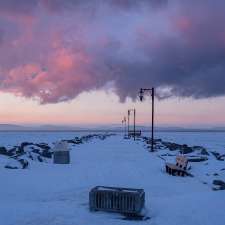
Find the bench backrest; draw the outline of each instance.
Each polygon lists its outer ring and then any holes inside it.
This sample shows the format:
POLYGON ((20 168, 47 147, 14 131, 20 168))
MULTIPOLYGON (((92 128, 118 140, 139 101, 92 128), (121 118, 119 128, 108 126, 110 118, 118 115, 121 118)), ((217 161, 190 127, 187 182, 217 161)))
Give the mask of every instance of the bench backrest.
POLYGON ((137 136, 141 136, 141 131, 139 130, 135 131, 135 132, 132 130, 129 131, 129 136, 135 136, 133 135, 137 136))
POLYGON ((185 156, 179 155, 176 157, 176 166, 180 167, 182 169, 186 170, 187 168, 188 160, 185 156))

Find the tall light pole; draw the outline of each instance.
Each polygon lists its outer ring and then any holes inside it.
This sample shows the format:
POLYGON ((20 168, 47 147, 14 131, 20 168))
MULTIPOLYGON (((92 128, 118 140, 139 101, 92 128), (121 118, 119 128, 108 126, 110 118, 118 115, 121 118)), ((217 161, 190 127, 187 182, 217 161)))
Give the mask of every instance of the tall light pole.
POLYGON ((129 128, 130 116, 130 110, 128 110, 128 122, 127 120, 128 125, 127 123, 128 129, 128 139, 129 137, 129 128))
POLYGON ((153 88, 149 88, 145 89, 141 88, 139 92, 139 95, 140 101, 143 101, 144 97, 144 93, 148 91, 149 92, 150 92, 152 99, 152 120, 151 135, 151 151, 154 151, 154 103, 155 91, 154 86, 153 88))
POLYGON ((126 117, 124 117, 122 121, 122 124, 124 124, 124 134, 126 138, 126 128, 127 130, 126 125, 126 117))
MULTIPOLYGON (((128 110, 128 114, 130 117, 130 113, 133 112, 134 118, 132 119, 134 119, 133 123, 133 127, 134 131, 133 130, 134 134, 133 132, 134 138, 135 141, 136 131, 136 110, 134 109, 130 109, 128 110)), ((129 119, 128 120, 129 122, 129 119)))

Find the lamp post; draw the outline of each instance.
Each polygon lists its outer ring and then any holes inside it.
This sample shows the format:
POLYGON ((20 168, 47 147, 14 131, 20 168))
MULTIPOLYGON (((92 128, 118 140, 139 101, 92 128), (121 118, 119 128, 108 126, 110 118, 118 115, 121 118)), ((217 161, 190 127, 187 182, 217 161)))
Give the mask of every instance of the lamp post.
POLYGON ((126 117, 124 117, 122 121, 122 124, 124 124, 124 135, 126 138, 126 117))
MULTIPOLYGON (((134 132, 133 130, 134 134, 133 132, 134 138, 135 141, 136 129, 136 110, 134 109, 129 109, 128 112, 128 120, 129 122, 129 117, 131 112, 133 112, 134 117, 133 126, 134 132)), ((129 132, 128 130, 128 134, 129 136, 129 132)))
POLYGON ((127 122, 128 132, 128 139, 129 137, 129 130, 130 116, 130 110, 128 110, 128 118, 127 116, 128 120, 127 122))
POLYGON ((155 91, 154 86, 153 88, 145 89, 141 88, 139 92, 139 97, 141 102, 142 101, 144 100, 144 93, 146 92, 150 92, 152 99, 152 120, 151 135, 151 151, 154 151, 154 103, 155 91))

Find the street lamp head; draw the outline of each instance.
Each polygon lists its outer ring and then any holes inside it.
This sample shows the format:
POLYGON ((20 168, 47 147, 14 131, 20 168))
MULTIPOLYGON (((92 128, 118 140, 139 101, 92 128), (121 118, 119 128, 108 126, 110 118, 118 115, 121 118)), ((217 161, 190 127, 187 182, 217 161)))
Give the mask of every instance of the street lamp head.
POLYGON ((140 101, 143 101, 144 99, 144 91, 141 87, 139 94, 140 101))

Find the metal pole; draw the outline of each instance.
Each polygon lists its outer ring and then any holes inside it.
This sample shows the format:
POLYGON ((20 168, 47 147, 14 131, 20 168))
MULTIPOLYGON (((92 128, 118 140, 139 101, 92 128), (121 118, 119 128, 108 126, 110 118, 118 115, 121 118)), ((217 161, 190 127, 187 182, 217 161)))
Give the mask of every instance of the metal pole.
POLYGON ((136 110, 134 108, 134 139, 135 141, 136 131, 136 110))
POLYGON ((130 111, 128 109, 128 138, 129 136, 129 121, 130 111))
POLYGON ((154 98, 155 92, 154 94, 155 91, 153 87, 152 89, 152 132, 151 136, 152 134, 151 143, 151 151, 154 151, 154 98))
POLYGON ((126 118, 125 120, 125 124, 124 128, 125 138, 126 136, 126 128, 127 130, 126 125, 126 118))

